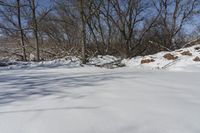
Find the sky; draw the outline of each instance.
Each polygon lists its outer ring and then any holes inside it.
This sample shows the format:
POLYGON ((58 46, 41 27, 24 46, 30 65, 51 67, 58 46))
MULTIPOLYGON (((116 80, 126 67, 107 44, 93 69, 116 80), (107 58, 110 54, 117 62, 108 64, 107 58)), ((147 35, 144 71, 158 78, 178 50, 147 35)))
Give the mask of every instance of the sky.
MULTIPOLYGON (((187 34, 191 34, 194 30, 196 26, 196 25, 200 23, 200 19, 198 18, 194 18, 194 20, 192 22, 185 25, 185 32, 187 32, 187 34)), ((48 7, 51 5, 51 1, 53 0, 37 0, 38 3, 43 6, 48 7)))
POLYGON ((52 0, 37 0, 37 2, 41 5, 45 6, 46 7, 50 6, 51 2, 50 1, 52 0))
MULTIPOLYGON (((200 19, 198 18, 194 18, 191 22, 185 25, 185 33, 186 31, 188 35, 189 34, 193 33, 193 32, 196 27, 196 25, 200 24, 200 19)), ((54 3, 52 1, 54 0, 36 0, 37 3, 43 7, 48 7, 52 5, 50 4, 54 3)))

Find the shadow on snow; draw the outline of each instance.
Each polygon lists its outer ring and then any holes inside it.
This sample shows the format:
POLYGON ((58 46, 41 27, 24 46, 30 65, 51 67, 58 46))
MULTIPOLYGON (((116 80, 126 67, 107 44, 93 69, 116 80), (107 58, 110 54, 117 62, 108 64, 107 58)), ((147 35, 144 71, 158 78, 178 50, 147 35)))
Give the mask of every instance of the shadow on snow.
POLYGON ((42 97, 50 95, 53 95, 59 98, 65 97, 76 98, 83 98, 90 94, 90 93, 86 91, 86 93, 82 94, 74 94, 72 90, 77 89, 83 87, 96 86, 102 84, 106 81, 115 79, 116 78, 123 78, 118 74, 109 74, 101 73, 90 75, 92 74, 72 74, 68 73, 68 74, 64 73, 66 74, 59 73, 61 74, 53 73, 34 73, 30 71, 26 71, 26 72, 21 71, 21 73, 17 72, 17 74, 13 73, 5 74, 0 74, 0 105, 6 104, 19 101, 27 100, 33 96, 37 96, 42 97))

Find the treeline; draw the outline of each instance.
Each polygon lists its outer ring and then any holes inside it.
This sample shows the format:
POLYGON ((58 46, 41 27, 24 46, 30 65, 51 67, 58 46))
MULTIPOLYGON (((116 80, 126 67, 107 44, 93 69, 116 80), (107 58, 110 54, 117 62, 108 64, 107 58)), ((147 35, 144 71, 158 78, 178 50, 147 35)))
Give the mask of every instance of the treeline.
POLYGON ((159 51, 166 50, 170 51, 181 47, 186 43, 188 36, 184 30, 190 26, 194 27, 191 23, 194 19, 199 17, 200 11, 200 0, 53 0, 49 1, 31 0, 0 0, 0 27, 1 45, 4 47, 10 47, 15 49, 14 51, 7 48, 1 51, 13 54, 21 57, 22 60, 26 61, 31 59, 37 61, 45 59, 61 57, 68 55, 73 55, 80 56, 84 64, 89 57, 101 54, 102 55, 108 54, 128 58, 140 55, 152 54, 159 51))

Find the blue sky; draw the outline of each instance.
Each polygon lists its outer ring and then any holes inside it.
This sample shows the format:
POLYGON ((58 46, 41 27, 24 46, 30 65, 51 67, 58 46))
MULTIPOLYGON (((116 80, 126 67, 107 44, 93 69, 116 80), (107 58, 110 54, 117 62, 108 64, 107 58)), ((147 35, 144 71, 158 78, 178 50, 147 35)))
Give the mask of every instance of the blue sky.
POLYGON ((37 0, 37 2, 41 5, 48 7, 51 3, 50 1, 52 0, 37 0))
MULTIPOLYGON (((193 18, 192 22, 186 24, 184 28, 185 28, 185 32, 188 32, 186 33, 191 34, 195 28, 197 24, 199 24, 200 23, 200 19, 198 18, 193 18)), ((49 7, 51 5, 51 1, 53 0, 37 0, 37 2, 41 5, 45 7, 49 7)))

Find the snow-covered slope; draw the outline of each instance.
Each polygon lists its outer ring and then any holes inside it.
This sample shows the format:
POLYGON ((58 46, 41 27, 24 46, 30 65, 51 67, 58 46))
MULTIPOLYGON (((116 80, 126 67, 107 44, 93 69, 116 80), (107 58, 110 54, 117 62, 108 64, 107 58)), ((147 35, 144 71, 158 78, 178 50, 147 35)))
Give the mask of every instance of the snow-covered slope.
POLYGON ((198 57, 200 58, 200 45, 196 45, 194 46, 170 52, 160 52, 156 54, 142 57, 136 57, 131 59, 127 59, 123 60, 123 64, 124 62, 128 67, 142 69, 165 69, 173 71, 200 71, 200 61, 194 61, 194 59, 198 57), (173 60, 169 60, 163 57, 167 54, 170 54, 177 58, 178 59, 173 60), (153 62, 141 64, 141 60, 151 59, 155 60, 153 62), (185 53, 186 55, 183 54, 185 53))
POLYGON ((104 66, 102 65, 112 63, 118 61, 122 60, 121 59, 113 56, 107 55, 104 56, 100 55, 99 56, 91 58, 90 58, 88 63, 86 64, 88 65, 82 65, 81 60, 79 58, 71 56, 67 56, 67 57, 61 59, 57 59, 49 61, 31 62, 26 62, 11 60, 8 59, 0 60, 0 70, 7 69, 21 69, 21 68, 25 69, 40 68, 50 68, 57 67, 70 68, 86 66, 104 66))
POLYGON ((51 61, 47 61, 33 62, 26 62, 11 60, 5 60, 1 61, 2 64, 6 64, 5 65, 4 67, 0 67, 0 70, 7 69, 22 69, 23 67, 23 69, 27 68, 25 69, 40 68, 46 68, 61 67, 70 68, 79 67, 81 66, 81 62, 80 59, 72 56, 71 56, 64 58, 60 59, 56 59, 51 61))
POLYGON ((106 56, 99 55, 99 56, 91 58, 90 60, 89 58, 89 63, 88 64, 92 65, 96 65, 96 66, 100 65, 104 65, 105 64, 114 62, 121 59, 122 58, 113 57, 115 56, 105 55, 106 56))
POLYGON ((80 59, 72 56, 66 57, 62 59, 58 59, 50 61, 32 62, 24 62, 8 60, 6 61, 0 61, 0 65, 4 66, 5 65, 7 67, 0 67, 0 70, 5 69, 19 69, 24 68, 28 69, 37 68, 48 68, 57 67, 72 68, 84 66, 86 67, 91 66, 97 66, 109 68, 115 68, 119 66, 121 67, 122 66, 126 66, 135 69, 144 70, 161 69, 173 71, 200 71, 200 45, 196 45, 194 46, 170 52, 160 52, 156 54, 142 57, 143 56, 136 57, 131 59, 127 59, 121 60, 121 58, 116 57, 108 55, 102 56, 100 55, 96 57, 90 58, 88 63, 86 64, 88 65, 82 65, 80 59), (175 59, 166 59, 164 56, 168 54, 174 58, 175 59), (142 63, 142 61, 146 61, 144 60, 151 61, 146 63, 142 63), (122 61, 120 65, 115 64, 120 63, 120 61, 122 61), (195 58, 197 58, 197 61, 194 61, 195 58))

